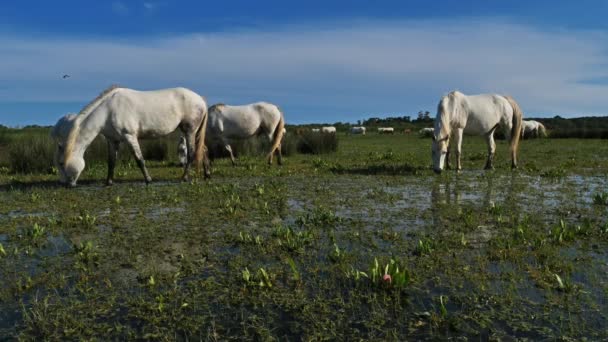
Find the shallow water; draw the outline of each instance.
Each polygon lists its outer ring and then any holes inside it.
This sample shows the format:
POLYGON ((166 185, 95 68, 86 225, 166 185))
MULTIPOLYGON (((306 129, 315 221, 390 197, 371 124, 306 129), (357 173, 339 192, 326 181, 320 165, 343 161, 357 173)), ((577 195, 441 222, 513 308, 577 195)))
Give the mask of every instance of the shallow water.
MULTIPOLYGON (((283 293, 282 299, 310 296, 302 302, 324 302, 343 303, 330 295, 351 294, 369 299, 369 286, 353 287, 350 280, 344 280, 345 270, 359 269, 369 273, 369 266, 376 257, 382 263, 393 257, 403 261, 413 272, 414 283, 408 290, 408 304, 401 307, 401 318, 416 312, 431 312, 435 316, 438 296, 452 296, 446 307, 457 317, 492 317, 490 327, 522 337, 542 338, 542 332, 518 333, 514 329, 526 328, 526 322, 509 316, 509 310, 524 315, 546 308, 564 313, 565 290, 556 290, 556 273, 572 286, 571 290, 603 309, 608 309, 608 304, 603 297, 607 282, 593 275, 608 272, 608 256, 603 250, 593 249, 592 242, 555 244, 546 234, 562 219, 569 225, 580 225, 582 218, 606 218, 607 209, 593 204, 593 195, 608 188, 608 180, 602 176, 570 175, 555 179, 519 174, 466 171, 458 174, 393 177, 380 176, 258 177, 217 179, 198 187, 169 182, 147 186, 142 185, 95 189, 103 200, 102 205, 92 204, 83 208, 62 208, 44 209, 44 203, 35 202, 30 209, 13 209, 0 216, 7 228, 0 230, 0 242, 10 256, 0 260, 7 283, 0 283, 0 321, 0 332, 13 331, 13 326, 22 320, 22 310, 12 299, 16 292, 26 307, 34 305, 35 292, 44 293, 50 265, 72 282, 81 281, 98 295, 122 290, 136 296, 151 290, 155 296, 139 298, 140 303, 154 302, 162 291, 150 284, 152 279, 180 292, 203 286, 194 295, 202 297, 212 287, 211 307, 221 308, 244 299, 232 296, 255 293, 250 300, 267 298, 242 285, 241 273, 246 267, 253 272, 262 267, 272 274, 276 293, 283 293), (542 236, 547 241, 514 251, 522 240, 512 239, 514 221, 532 222, 523 228, 538 234, 522 237, 526 242, 542 236), (303 281, 292 294, 290 269, 285 265, 288 258, 295 260, 303 281), (46 227, 44 235, 37 239, 22 233, 36 221, 46 227), (77 253, 79 243, 94 242, 92 251, 77 253), (327 257, 335 252, 335 245, 346 255, 330 262, 327 257), (31 288, 14 285, 28 277, 35 281, 31 288), (292 236, 277 234, 278 227, 290 227, 292 236), (417 250, 421 241, 430 241, 429 252, 417 250), (309 217, 313 224, 297 224, 302 217, 309 217), (91 222, 76 218, 89 212, 91 222), (244 242, 238 233, 251 234, 251 238, 244 242), (540 257, 524 255, 539 250, 540 257), (513 302, 501 302, 502 297, 509 297, 513 302)), ((590 320, 586 327, 599 331, 607 319, 601 315, 590 320)), ((535 325, 549 328, 556 320, 547 312, 535 325)), ((360 323, 369 317, 359 312, 350 312, 343 320, 355 315, 360 323)), ((256 309, 232 307, 231 316, 256 309)), ((279 315, 285 320, 298 314, 281 309, 279 315)), ((596 312, 587 310, 581 317, 591 317, 596 312)), ((467 320, 478 331, 488 331, 467 320)), ((387 311, 380 317, 391 317, 387 311)), ((212 314, 221 315, 223 308, 212 314)))

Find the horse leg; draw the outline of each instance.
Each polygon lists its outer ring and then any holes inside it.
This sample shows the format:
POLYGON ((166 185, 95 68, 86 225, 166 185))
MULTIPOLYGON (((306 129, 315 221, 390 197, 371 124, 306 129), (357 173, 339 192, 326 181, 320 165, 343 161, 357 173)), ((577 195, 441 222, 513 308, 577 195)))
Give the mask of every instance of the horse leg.
POLYGON ((454 135, 454 140, 456 151, 456 169, 459 173, 462 169, 461 164, 461 149, 462 145, 463 129, 456 129, 454 135))
POLYGON ((130 134, 125 136, 125 139, 131 148, 132 152, 141 171, 144 177, 146 184, 148 184, 151 182, 151 178, 145 166, 145 162, 136 136, 130 134))
POLYGON ((195 136, 196 132, 191 132, 186 135, 186 147, 187 151, 186 156, 187 154, 186 162, 184 166, 184 172, 182 176, 182 180, 184 181, 188 181, 189 179, 189 171, 192 164, 194 160, 195 148, 195 141, 196 137, 195 136))
POLYGON ((107 186, 111 186, 113 184, 114 172, 118 151, 119 146, 119 142, 108 139, 107 138, 108 154, 108 171, 106 183, 107 186))
POLYGON ((495 152, 496 146, 493 136, 494 130, 491 131, 491 132, 486 135, 486 140, 488 147, 488 156, 487 161, 485 167, 486 170, 490 170, 494 169, 493 164, 493 160, 495 152))
POLYGON ((450 157, 451 153, 450 150, 452 146, 450 139, 449 138, 447 144, 448 142, 447 150, 445 158, 445 169, 447 170, 451 170, 450 157))
POLYGON ((233 167, 234 166, 236 166, 236 163, 231 146, 227 143, 225 145, 225 149, 229 152, 233 167))
POLYGON ((278 155, 278 160, 277 158, 278 164, 278 165, 282 165, 282 158, 281 145, 280 143, 276 151, 278 155))
POLYGON ((206 146, 204 147, 203 156, 203 161, 204 177, 206 178, 210 178, 211 172, 211 162, 208 154, 208 150, 206 146))

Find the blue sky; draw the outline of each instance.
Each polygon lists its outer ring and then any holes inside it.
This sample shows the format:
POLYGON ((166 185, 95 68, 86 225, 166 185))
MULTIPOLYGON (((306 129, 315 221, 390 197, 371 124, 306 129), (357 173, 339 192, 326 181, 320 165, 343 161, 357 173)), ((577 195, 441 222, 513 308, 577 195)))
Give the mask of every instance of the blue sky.
POLYGON ((604 115, 608 113, 608 22, 604 17, 608 10, 608 1, 417 1, 171 1, 167 0, 77 1, 73 0, 39 1, 22 0, 0 3, 0 124, 14 126, 31 124, 50 125, 67 112, 75 112, 113 82, 136 89, 151 89, 186 86, 205 96, 210 104, 220 102, 239 104, 263 100, 276 103, 284 109, 287 121, 292 123, 354 121, 372 116, 413 115, 420 110, 434 111, 439 98, 455 88, 466 93, 494 92, 511 94, 519 101, 527 116, 560 116, 604 115))

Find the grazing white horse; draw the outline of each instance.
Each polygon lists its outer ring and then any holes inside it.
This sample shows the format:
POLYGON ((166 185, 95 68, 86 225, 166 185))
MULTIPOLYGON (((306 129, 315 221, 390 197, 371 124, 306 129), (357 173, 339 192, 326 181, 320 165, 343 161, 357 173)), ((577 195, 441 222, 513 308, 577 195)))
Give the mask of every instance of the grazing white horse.
POLYGON ((392 127, 379 127, 378 129, 378 133, 381 134, 394 134, 394 128, 392 127))
POLYGON ((522 125, 521 134, 521 138, 527 137, 530 138, 535 137, 533 138, 547 137, 545 126, 541 123, 537 121, 533 120, 523 120, 522 125))
POLYGON ((433 137, 434 132, 434 128, 432 127, 426 127, 428 128, 423 128, 419 131, 419 135, 422 137, 433 137))
POLYGON ((185 166, 187 163, 187 144, 186 137, 182 136, 179 141, 177 148, 178 159, 181 166, 185 166))
POLYGON ((449 141, 451 137, 456 146, 456 170, 461 170, 460 158, 463 133, 481 135, 486 137, 488 148, 488 156, 485 169, 493 169, 493 159, 496 147, 493 136, 496 129, 501 126, 510 142, 510 147, 512 163, 512 168, 517 168, 517 152, 520 136, 523 114, 517 102, 509 96, 503 96, 495 94, 485 94, 468 96, 454 90, 441 99, 438 105, 432 148, 433 166, 435 172, 440 173, 444 168, 444 164, 449 164, 449 141))
POLYGON ((320 129, 318 128, 312 128, 311 131, 313 133, 320 133, 320 129))
POLYGON ((355 126, 351 128, 351 133, 354 134, 360 134, 365 135, 366 133, 366 127, 362 126, 355 126))
POLYGON ((271 142, 272 146, 267 158, 269 164, 272 164, 274 154, 278 153, 278 164, 282 165, 281 141, 286 131, 283 113, 276 105, 264 102, 259 102, 251 104, 238 106, 233 106, 222 104, 216 104, 209 108, 209 123, 207 127, 208 139, 210 143, 221 143, 229 153, 231 158, 232 164, 236 165, 232 149, 229 143, 232 140, 240 140, 263 134, 267 136, 271 142))
POLYGON ((139 91, 112 85, 86 106, 73 120, 67 139, 58 143, 59 165, 67 183, 74 186, 85 166, 84 153, 97 135, 102 134, 106 139, 108 146, 108 173, 106 183, 112 185, 117 153, 120 143, 124 142, 129 145, 147 184, 151 181, 138 141, 139 138, 158 137, 167 135, 179 128, 187 138, 188 161, 184 167, 183 179, 187 180, 191 164, 196 160, 197 168, 203 163, 206 177, 210 174, 204 143, 207 121, 207 106, 205 100, 199 95, 185 88, 176 88, 148 91, 139 91))
POLYGON ((336 128, 333 126, 326 126, 321 128, 321 133, 334 134, 336 133, 336 128))

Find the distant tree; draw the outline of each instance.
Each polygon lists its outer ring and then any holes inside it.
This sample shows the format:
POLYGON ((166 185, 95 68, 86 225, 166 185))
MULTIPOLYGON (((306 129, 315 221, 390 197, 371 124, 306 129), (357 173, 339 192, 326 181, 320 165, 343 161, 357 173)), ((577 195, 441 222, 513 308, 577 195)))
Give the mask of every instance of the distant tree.
POLYGON ((423 111, 419 111, 417 116, 417 120, 419 121, 423 121, 424 117, 424 113, 423 111))

